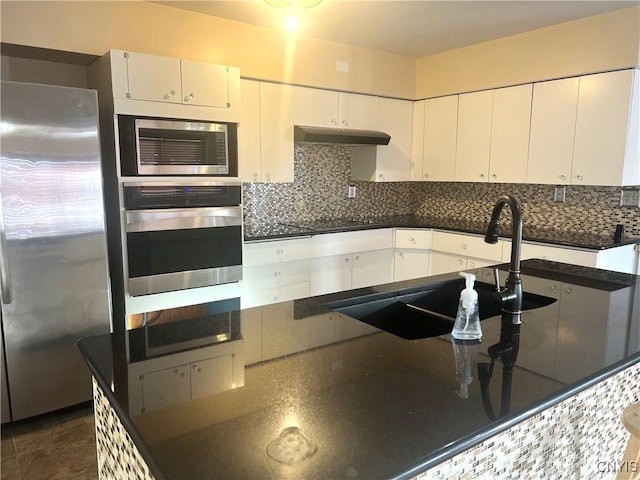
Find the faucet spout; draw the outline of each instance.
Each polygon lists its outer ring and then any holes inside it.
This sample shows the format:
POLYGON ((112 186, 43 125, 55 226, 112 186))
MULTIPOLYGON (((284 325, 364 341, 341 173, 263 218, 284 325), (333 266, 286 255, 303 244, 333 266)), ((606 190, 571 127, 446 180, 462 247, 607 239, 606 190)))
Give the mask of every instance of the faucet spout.
POLYGON ((500 230, 500 219, 501 213, 505 205, 509 205, 512 218, 512 228, 511 251, 510 266, 509 275, 506 281, 504 289, 500 290, 502 305, 503 331, 508 324, 517 325, 521 324, 522 302, 522 284, 520 274, 521 252, 523 224, 522 209, 517 199, 511 195, 503 195, 497 201, 494 206, 489 224, 485 236, 485 242, 490 243, 497 243, 500 230))

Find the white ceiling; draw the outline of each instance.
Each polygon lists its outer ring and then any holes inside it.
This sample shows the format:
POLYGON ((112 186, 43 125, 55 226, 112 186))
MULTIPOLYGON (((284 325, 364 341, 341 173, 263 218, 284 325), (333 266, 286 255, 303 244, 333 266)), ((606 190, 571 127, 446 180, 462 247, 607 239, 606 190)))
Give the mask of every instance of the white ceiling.
MULTIPOLYGON (((444 1, 390 1, 324 0, 319 6, 298 12, 300 23, 298 34, 417 58, 473 44, 628 7, 640 5, 640 0, 590 0, 512 1, 508 0, 490 1, 477 0, 471 1, 454 0, 444 1)), ((269 6, 261 0, 237 0, 233 1, 160 1, 155 3, 271 28, 281 28, 288 14, 286 10, 269 6)))

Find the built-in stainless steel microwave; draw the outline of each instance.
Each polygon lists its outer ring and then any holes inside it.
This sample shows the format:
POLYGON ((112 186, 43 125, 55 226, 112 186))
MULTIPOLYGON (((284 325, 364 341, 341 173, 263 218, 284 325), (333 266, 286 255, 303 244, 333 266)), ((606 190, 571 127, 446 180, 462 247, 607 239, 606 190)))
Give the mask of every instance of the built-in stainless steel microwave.
POLYGON ((118 115, 118 133, 121 171, 123 176, 174 175, 237 176, 237 125, 232 123, 222 123, 141 117, 118 115))

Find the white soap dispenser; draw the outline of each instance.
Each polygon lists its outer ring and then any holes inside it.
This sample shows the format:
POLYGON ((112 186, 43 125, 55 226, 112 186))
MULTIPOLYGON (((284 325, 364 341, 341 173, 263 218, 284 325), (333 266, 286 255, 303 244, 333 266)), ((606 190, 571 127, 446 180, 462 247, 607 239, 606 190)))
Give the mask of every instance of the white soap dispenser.
POLYGON ((482 336, 478 307, 478 294, 474 289, 475 275, 470 273, 460 272, 460 275, 465 277, 466 281, 466 288, 461 292, 455 324, 451 334, 453 338, 460 340, 479 340, 482 336))

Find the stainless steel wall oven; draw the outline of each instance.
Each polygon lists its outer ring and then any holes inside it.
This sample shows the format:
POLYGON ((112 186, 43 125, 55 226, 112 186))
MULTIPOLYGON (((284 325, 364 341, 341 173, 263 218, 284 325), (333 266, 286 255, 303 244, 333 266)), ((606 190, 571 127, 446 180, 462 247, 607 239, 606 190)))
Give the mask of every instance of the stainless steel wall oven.
POLYGON ((186 184, 136 181, 123 184, 123 192, 125 211, 126 260, 129 294, 133 296, 236 282, 242 279, 242 226, 241 183, 202 182, 186 184))

